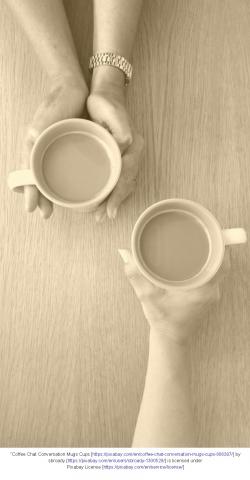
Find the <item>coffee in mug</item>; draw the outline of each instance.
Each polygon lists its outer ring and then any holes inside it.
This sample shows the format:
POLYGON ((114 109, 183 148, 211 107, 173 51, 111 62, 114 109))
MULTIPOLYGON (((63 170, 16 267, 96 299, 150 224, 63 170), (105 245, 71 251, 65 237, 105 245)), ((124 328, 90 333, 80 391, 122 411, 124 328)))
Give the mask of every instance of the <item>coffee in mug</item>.
POLYGON ((42 194, 54 203, 62 207, 73 208, 83 211, 93 211, 109 195, 118 181, 121 169, 121 155, 117 144, 109 132, 101 126, 91 121, 82 119, 68 119, 56 123, 47 128, 38 138, 32 150, 30 162, 32 168, 10 172, 7 183, 12 191, 22 191, 25 185, 35 185, 42 194))
POLYGON ((43 161, 43 173, 47 184, 54 193, 63 199, 72 202, 81 202, 90 200, 98 194, 106 184, 110 174, 110 161, 108 153, 101 143, 91 136, 87 136, 81 133, 72 133, 58 137, 47 149, 44 154, 43 161))
POLYGON ((187 289, 201 286, 212 278, 220 267, 224 257, 225 245, 246 242, 246 231, 240 228, 222 230, 217 220, 206 208, 195 202, 183 199, 168 199, 157 203, 148 208, 138 219, 134 228, 132 236, 132 253, 138 268, 148 279, 161 288, 178 288, 187 289))
POLYGON ((151 271, 155 272, 159 276, 167 280, 174 281, 181 281, 192 277, 198 273, 203 267, 208 259, 210 248, 209 237, 203 224, 194 216, 184 211, 170 210, 169 212, 161 213, 152 218, 145 226, 142 232, 140 240, 140 250, 145 263, 151 271))

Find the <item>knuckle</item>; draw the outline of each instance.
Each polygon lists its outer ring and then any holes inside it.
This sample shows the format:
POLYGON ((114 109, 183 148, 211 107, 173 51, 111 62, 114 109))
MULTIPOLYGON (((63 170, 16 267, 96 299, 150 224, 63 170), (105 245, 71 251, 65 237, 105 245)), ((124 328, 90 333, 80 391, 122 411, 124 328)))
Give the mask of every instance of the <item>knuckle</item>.
POLYGON ((129 132, 128 132, 123 135, 121 135, 121 137, 119 141, 120 147, 124 150, 125 150, 131 145, 133 141, 133 137, 131 133, 129 132))
POLYGON ((120 180, 119 190, 116 191, 116 202, 117 200, 121 201, 124 200, 131 194, 135 191, 136 187, 137 184, 136 179, 126 179, 124 178, 120 180))
POLYGON ((138 274, 136 267, 133 265, 128 263, 126 264, 125 265, 125 270, 126 274, 130 279, 137 278, 138 274))
POLYGON ((141 292, 144 298, 149 299, 153 299, 157 297, 158 295, 156 290, 155 289, 151 284, 147 283, 148 284, 143 284, 142 287, 141 292))
POLYGON ((147 293, 142 292, 138 292, 137 295, 138 299, 143 303, 146 303, 149 299, 149 297, 147 293))
POLYGON ((144 289, 139 293, 138 297, 142 303, 146 304, 145 305, 150 303, 159 301, 162 296, 157 292, 153 289, 144 287, 144 289))
POLYGON ((96 107, 97 107, 98 102, 98 98, 93 94, 91 94, 87 99, 86 105, 88 111, 92 116, 94 112, 96 107))
POLYGON ((125 267, 125 272, 127 277, 131 282, 132 284, 135 281, 137 281, 138 277, 137 273, 125 267))
POLYGON ((138 171, 138 166, 137 162, 131 163, 126 162, 126 166, 124 163, 124 167, 122 173, 122 177, 125 183, 136 183, 137 179, 138 171))

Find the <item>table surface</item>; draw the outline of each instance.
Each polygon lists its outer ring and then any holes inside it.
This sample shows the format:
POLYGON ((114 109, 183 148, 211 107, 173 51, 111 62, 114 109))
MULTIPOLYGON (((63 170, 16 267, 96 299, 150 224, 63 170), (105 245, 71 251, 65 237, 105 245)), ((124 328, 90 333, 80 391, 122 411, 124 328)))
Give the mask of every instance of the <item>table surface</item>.
MULTIPOLYGON (((138 303, 125 277, 117 249, 129 246, 132 228, 138 215, 153 202, 169 197, 183 197, 200 202, 212 211, 224 227, 244 226, 249 232, 250 182, 250 7, 248 0, 146 0, 134 51, 134 79, 128 92, 128 108, 136 127, 145 137, 145 153, 140 172, 137 191, 122 208, 118 220, 96 225, 93 217, 56 208, 53 218, 44 223, 37 212, 31 215, 23 213, 22 196, 9 193, 5 181, 8 171, 18 167, 25 129, 48 88, 48 82, 29 44, 4 3, 0 3, 0 35, 1 89, 0 96, 1 208, 1 246, 0 399, 0 447, 126 447, 130 446, 143 388, 148 348, 148 328, 138 303)), ((204 320, 192 345, 193 393, 200 447, 250 447, 249 372, 250 365, 249 282, 250 256, 249 245, 229 248, 227 254, 231 261, 231 271, 224 283, 221 303, 204 320)), ((87 76, 87 60, 91 52, 92 34, 92 9, 90 0, 72 0, 65 3, 82 66, 87 76)))

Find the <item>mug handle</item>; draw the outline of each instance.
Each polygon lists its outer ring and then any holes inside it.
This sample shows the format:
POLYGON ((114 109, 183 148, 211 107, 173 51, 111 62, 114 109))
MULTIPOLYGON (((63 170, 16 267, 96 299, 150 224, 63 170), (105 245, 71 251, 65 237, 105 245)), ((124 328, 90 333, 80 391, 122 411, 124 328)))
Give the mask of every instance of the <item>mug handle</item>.
POLYGON ((36 185, 36 183, 32 170, 28 169, 24 169, 20 170, 16 170, 9 173, 7 181, 8 185, 10 189, 11 190, 15 192, 22 193, 23 191, 23 187, 27 185, 36 185))
POLYGON ((246 243, 247 241, 247 235, 245 229, 241 228, 230 228, 228 229, 223 229, 222 232, 223 237, 225 245, 240 244, 246 243))

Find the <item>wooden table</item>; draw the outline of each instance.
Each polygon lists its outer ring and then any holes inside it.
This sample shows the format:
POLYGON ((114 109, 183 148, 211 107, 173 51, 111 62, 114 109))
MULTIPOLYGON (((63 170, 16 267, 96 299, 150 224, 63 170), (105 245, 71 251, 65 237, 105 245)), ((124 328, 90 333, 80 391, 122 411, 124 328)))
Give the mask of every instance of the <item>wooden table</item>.
MULTIPOLYGON (((130 446, 142 392, 147 358, 148 329, 139 305, 123 274, 123 266, 116 249, 129 246, 132 227, 139 214, 152 203, 164 198, 177 196, 199 201, 214 212, 223 226, 249 226, 250 204, 250 7, 248 0, 147 0, 145 4, 134 52, 134 80, 128 92, 128 107, 137 129, 144 135, 146 146, 136 194, 123 206, 117 221, 96 225, 93 217, 57 208, 49 221, 43 222, 37 213, 30 215, 23 213, 22 197, 9 193, 5 180, 8 172, 19 165, 25 128, 46 91, 48 83, 28 43, 3 2, 0 6, 0 34, 1 88, 0 113, 1 191, 1 258, 0 387, 0 447, 123 447, 130 446)), ((230 248, 231 272, 224 284, 221 304, 204 320, 192 347, 193 391, 200 447, 250 447, 250 441, 250 362, 249 283, 250 255, 249 245, 230 248)), ((87 0, 73 0, 65 2, 83 68, 87 73, 87 60, 91 52, 91 2, 87 0)))

